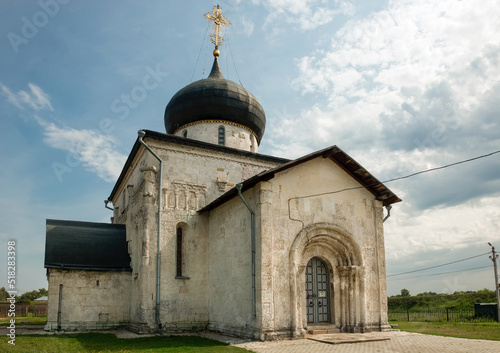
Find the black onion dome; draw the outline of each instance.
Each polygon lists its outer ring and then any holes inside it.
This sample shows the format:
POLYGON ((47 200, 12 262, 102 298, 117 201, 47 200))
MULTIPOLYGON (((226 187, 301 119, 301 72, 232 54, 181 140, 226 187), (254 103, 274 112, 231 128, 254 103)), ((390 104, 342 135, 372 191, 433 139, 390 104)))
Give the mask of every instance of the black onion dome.
POLYGON ((255 133, 260 141, 264 133, 266 120, 264 110, 256 98, 249 92, 241 86, 232 81, 225 79, 220 69, 217 58, 215 58, 211 72, 208 78, 191 83, 176 93, 172 98, 166 107, 164 119, 167 133, 171 134, 183 126, 200 121, 207 120, 217 120, 231 122, 246 127, 255 133))

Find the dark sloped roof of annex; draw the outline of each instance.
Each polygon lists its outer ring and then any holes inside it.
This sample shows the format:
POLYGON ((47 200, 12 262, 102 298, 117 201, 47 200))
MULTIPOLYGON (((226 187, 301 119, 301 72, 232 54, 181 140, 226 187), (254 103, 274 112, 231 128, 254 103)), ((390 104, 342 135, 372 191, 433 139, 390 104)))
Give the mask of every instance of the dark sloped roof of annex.
POLYGON ((46 219, 45 268, 73 269, 109 271, 131 271, 130 263, 131 261, 127 246, 125 225, 46 219))
MULTIPOLYGON (((328 158, 335 163, 375 196, 377 200, 381 201, 385 206, 402 201, 402 200, 351 157, 335 145, 302 157, 298 159, 290 161, 284 164, 260 173, 244 181, 242 191, 249 189, 262 181, 267 181, 273 178, 278 173, 319 157, 328 158)), ((236 187, 231 189, 209 204, 197 212, 201 213, 214 209, 238 195, 236 187)), ((336 191, 332 189, 332 193, 336 191)))
MULTIPOLYGON (((248 157, 263 161, 267 161, 281 164, 289 162, 291 160, 282 158, 256 153, 218 145, 195 140, 183 137, 158 132, 149 130, 143 130, 146 134, 144 138, 150 138, 167 142, 175 143, 175 144, 201 148, 207 150, 225 153, 238 156, 248 157)), ((108 199, 110 202, 115 195, 134 159, 141 145, 138 139, 137 139, 117 181, 108 199)))

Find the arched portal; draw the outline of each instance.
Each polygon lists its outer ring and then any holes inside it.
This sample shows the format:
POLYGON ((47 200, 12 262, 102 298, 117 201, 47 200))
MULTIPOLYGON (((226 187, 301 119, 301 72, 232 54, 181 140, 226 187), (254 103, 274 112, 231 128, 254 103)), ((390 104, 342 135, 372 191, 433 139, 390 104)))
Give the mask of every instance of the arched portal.
POLYGON ((294 337, 303 337, 309 324, 323 324, 327 323, 335 326, 345 332, 356 332, 363 331, 366 323, 366 310, 364 268, 361 253, 359 246, 350 233, 342 228, 332 224, 318 223, 305 228, 297 235, 290 250, 290 266, 291 318, 294 337), (320 300, 314 299, 314 295, 324 298, 320 300), (326 303, 326 310, 322 310, 326 303))

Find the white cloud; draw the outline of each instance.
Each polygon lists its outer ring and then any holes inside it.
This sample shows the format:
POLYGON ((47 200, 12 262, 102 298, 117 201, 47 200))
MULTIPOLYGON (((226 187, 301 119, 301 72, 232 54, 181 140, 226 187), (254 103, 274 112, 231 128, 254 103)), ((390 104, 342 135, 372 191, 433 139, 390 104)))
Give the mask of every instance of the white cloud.
POLYGON ((429 209, 419 213, 408 212, 408 207, 398 207, 390 218, 391 228, 397 227, 399 234, 388 234, 386 245, 386 255, 389 260, 402 259, 411 255, 428 251, 454 250, 484 245, 489 241, 498 241, 500 232, 500 197, 485 197, 478 200, 464 203, 453 207, 429 209), (397 237, 397 241, 390 241, 393 237, 397 237))
POLYGON ((254 30, 255 25, 254 22, 244 16, 242 17, 241 18, 241 23, 243 26, 243 30, 246 36, 249 37, 251 36, 254 30))
MULTIPOLYGON (((498 110, 498 98, 500 94, 500 36, 500 4, 497 0, 483 1, 479 7, 473 0, 405 0, 389 2, 386 9, 375 13, 366 18, 349 21, 336 33, 329 48, 309 54, 295 60, 300 74, 291 84, 307 99, 314 99, 314 103, 302 111, 286 114, 286 119, 277 114, 280 124, 269 124, 274 152, 288 152, 282 147, 294 140, 296 150, 304 150, 304 146, 316 150, 336 143, 382 181, 498 150, 500 145, 498 110)), ((394 205, 393 214, 387 224, 387 255, 389 259, 398 259, 410 254, 424 254, 428 251, 475 246, 487 236, 498 234, 500 201, 500 166, 492 156, 480 161, 386 185, 403 199, 403 203, 394 205)))
MULTIPOLYGON (((109 182, 115 181, 119 175, 126 158, 126 156, 116 151, 116 141, 109 135, 104 135, 92 130, 79 130, 68 128, 59 128, 55 124, 46 122, 35 114, 34 119, 44 128, 44 141, 51 147, 67 151, 71 154, 66 158, 71 161, 72 167, 81 165, 87 170, 95 173, 102 179, 109 182)), ((32 83, 28 83, 29 92, 22 90, 14 94, 5 84, 0 83, 0 90, 10 103, 21 109, 29 107, 36 111, 47 109, 54 111, 50 101, 49 95, 36 85, 32 83)))
POLYGON ((102 179, 109 182, 116 181, 121 171, 127 156, 116 151, 117 142, 109 135, 104 135, 92 130, 78 130, 70 128, 59 128, 55 124, 45 122, 37 117, 37 120, 44 129, 44 142, 50 146, 57 149, 68 151, 70 154, 67 159, 71 160, 70 167, 75 167, 81 164, 85 169, 96 174, 102 179))
POLYGON ((330 51, 317 53, 298 59, 298 65, 302 75, 293 84, 304 93, 317 92, 325 92, 333 105, 339 96, 351 96, 361 88, 369 87, 365 96, 386 90, 398 93, 386 101, 380 102, 382 112, 382 105, 388 103, 400 104, 405 98, 399 93, 402 87, 428 87, 434 83, 446 80, 453 85, 455 96, 466 97, 461 103, 461 108, 471 108, 477 101, 474 97, 489 90, 498 81, 494 79, 500 72, 497 58, 500 46, 497 34, 500 30, 500 22, 496 20, 500 14, 500 5, 495 1, 486 1, 479 7, 476 2, 451 0, 438 2, 429 0, 392 2, 390 8, 374 14, 367 19, 351 21, 336 33, 330 51))
MULTIPOLYGON (((293 24, 304 31, 308 30, 312 30, 331 22, 335 16, 342 14, 347 15, 352 15, 354 11, 354 7, 351 2, 343 0, 259 0, 269 13, 265 22, 266 26, 272 25, 273 26, 282 21, 293 24)), ((254 4, 259 2, 253 1, 254 4)))
POLYGON ((486 132, 500 128, 498 120, 493 118, 500 88, 500 40, 497 34, 500 30, 500 3, 496 1, 484 1, 480 7, 472 0, 446 0, 439 2, 431 0, 389 2, 388 8, 361 20, 350 21, 336 33, 330 49, 296 59, 300 76, 293 81, 293 86, 307 96, 315 95, 316 103, 295 117, 296 124, 291 123, 283 138, 297 137, 305 124, 319 136, 318 142, 343 144, 347 148, 362 151, 371 150, 384 154, 400 151, 399 158, 411 160, 414 154, 427 149, 436 149, 459 161, 465 145, 475 149, 477 154, 488 151, 486 146, 497 146, 500 139, 486 132))
POLYGON ((44 109, 48 109, 53 111, 49 95, 46 93, 39 87, 32 83, 27 84, 31 92, 28 92, 22 90, 14 94, 8 87, 1 83, 0 82, 0 87, 2 94, 6 97, 9 102, 19 108, 24 109, 25 107, 29 107, 37 111, 44 109))

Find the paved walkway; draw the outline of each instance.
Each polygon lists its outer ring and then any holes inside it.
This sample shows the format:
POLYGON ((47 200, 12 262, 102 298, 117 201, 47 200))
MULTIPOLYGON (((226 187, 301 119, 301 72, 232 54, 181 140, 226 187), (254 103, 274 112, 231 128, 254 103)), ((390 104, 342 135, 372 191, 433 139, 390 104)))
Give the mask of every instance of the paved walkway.
POLYGON ((347 335, 356 338, 356 336, 349 334, 321 335, 322 336, 331 336, 331 343, 325 343, 307 339, 286 341, 266 342, 256 342, 237 344, 235 345, 259 353, 326 353, 331 352, 354 353, 370 353, 374 352, 387 353, 470 353, 487 353, 491 352, 500 353, 500 341, 492 341, 467 339, 444 337, 403 332, 389 332, 387 333, 372 333, 360 335, 367 339, 384 339, 376 341, 352 343, 344 343, 340 344, 340 340, 345 340, 347 335))

